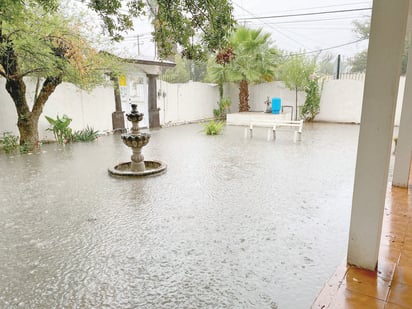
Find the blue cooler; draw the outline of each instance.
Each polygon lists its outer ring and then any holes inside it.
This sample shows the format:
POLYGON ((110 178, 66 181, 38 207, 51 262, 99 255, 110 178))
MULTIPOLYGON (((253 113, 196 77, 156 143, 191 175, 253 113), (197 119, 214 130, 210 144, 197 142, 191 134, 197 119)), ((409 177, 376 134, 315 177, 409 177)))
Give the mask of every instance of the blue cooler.
POLYGON ((281 108, 281 98, 272 98, 272 114, 280 114, 281 108))

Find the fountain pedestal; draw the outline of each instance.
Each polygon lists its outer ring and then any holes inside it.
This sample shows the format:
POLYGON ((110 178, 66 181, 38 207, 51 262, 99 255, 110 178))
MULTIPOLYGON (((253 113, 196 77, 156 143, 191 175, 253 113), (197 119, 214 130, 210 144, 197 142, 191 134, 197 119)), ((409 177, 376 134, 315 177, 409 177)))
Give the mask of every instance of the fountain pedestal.
POLYGON ((138 172, 143 171, 145 170, 144 157, 141 153, 141 149, 139 149, 135 148, 134 150, 133 148, 133 153, 131 157, 131 170, 134 172, 138 172))
POLYGON ((138 123, 143 119, 143 114, 138 112, 136 104, 132 104, 132 109, 131 113, 126 115, 128 120, 132 122, 132 127, 129 133, 125 133, 120 136, 125 145, 132 148, 131 162, 127 162, 116 165, 114 168, 109 168, 109 174, 115 176, 144 176, 156 174, 164 172, 166 169, 166 164, 160 161, 145 161, 142 152, 142 148, 147 145, 150 139, 150 134, 140 132, 138 123))

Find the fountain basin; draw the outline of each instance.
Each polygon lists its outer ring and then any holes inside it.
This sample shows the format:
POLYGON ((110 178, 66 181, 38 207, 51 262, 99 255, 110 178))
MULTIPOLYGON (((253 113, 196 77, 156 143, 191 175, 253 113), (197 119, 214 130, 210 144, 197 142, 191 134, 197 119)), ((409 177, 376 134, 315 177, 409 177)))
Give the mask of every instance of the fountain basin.
POLYGON ((144 160, 145 170, 141 171, 132 171, 131 166, 131 162, 127 162, 121 163, 111 168, 108 169, 109 174, 113 176, 124 176, 133 177, 152 176, 161 174, 166 171, 167 166, 164 162, 156 160, 149 161, 144 160))

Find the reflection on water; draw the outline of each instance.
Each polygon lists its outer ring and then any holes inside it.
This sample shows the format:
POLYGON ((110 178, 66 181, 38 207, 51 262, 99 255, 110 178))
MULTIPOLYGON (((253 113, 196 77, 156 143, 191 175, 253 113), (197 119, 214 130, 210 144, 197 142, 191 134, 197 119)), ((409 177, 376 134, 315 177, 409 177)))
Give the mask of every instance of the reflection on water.
POLYGON ((0 155, 0 308, 300 308, 308 308, 325 282, 344 257, 346 248, 358 131, 358 126, 325 124, 305 125, 302 142, 294 144, 292 132, 279 132, 276 142, 267 142, 265 129, 255 131, 254 139, 243 139, 243 127, 227 127, 223 135, 211 137, 201 133, 202 126, 194 124, 152 131, 151 143, 144 149, 145 158, 162 160, 168 164, 167 174, 143 179, 116 179, 107 175, 107 168, 129 159, 130 151, 117 136, 102 137, 97 142, 86 144, 80 143, 66 146, 44 145, 41 153, 30 155, 0 155))

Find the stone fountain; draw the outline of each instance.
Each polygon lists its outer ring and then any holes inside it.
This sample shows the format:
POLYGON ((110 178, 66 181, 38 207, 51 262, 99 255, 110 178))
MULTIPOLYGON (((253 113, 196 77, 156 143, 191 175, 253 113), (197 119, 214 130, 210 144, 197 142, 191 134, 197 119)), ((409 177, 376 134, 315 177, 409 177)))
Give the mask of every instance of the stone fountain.
POLYGON ((129 133, 125 133, 120 136, 125 145, 132 148, 131 162, 120 163, 113 168, 108 169, 110 175, 115 176, 148 176, 165 172, 167 165, 160 161, 145 161, 142 152, 142 148, 147 145, 150 139, 150 134, 141 132, 139 130, 139 123, 143 118, 143 114, 138 112, 136 104, 131 104, 132 109, 131 113, 126 115, 128 120, 132 122, 132 127, 129 133))

